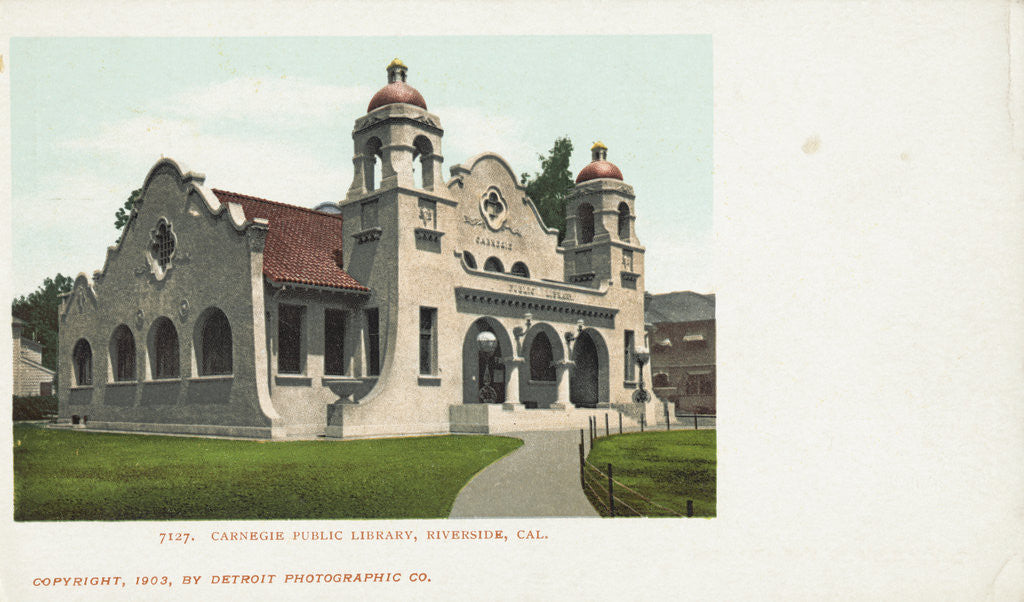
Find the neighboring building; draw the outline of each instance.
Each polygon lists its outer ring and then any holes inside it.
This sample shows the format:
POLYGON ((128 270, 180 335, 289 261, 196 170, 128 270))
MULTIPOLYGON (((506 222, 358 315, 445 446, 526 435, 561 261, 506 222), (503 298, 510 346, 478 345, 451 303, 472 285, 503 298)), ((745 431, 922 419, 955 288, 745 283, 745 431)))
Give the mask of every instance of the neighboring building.
POLYGON ((674 403, 676 414, 714 414, 716 410, 715 331, 715 295, 685 291, 647 296, 646 321, 654 328, 650 333, 651 358, 650 365, 655 395, 662 400, 674 403))
POLYGON ((634 353, 643 340, 644 248, 636 237, 634 193, 600 143, 593 145, 593 161, 580 172, 567 204, 567 233, 561 246, 556 231, 544 225, 511 166, 495 153, 482 153, 450 169, 451 179, 443 181, 440 118, 428 111, 422 95, 406 83, 406 67, 397 60, 387 67, 389 83, 376 94, 352 130, 354 179, 344 199, 318 211, 205 187, 204 176, 183 169, 171 159, 160 159, 145 178, 142 197, 102 268, 91 279, 79 274, 60 311, 60 424, 87 421, 89 428, 262 437, 325 436, 338 437, 559 428, 581 425, 594 413, 621 410, 628 420, 646 410, 655 421, 661 404, 631 402, 638 385, 634 353))
POLYGON ((42 365, 42 347, 40 343, 24 336, 27 323, 15 316, 12 320, 13 340, 13 394, 20 396, 52 395, 55 372, 42 365))

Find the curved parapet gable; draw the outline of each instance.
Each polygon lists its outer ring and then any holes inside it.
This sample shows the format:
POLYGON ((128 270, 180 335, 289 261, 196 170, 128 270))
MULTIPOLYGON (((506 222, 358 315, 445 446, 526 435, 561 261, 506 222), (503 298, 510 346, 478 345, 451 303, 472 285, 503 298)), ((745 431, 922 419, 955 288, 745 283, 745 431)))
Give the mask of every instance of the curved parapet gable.
POLYGON ((89 308, 95 308, 97 301, 97 297, 94 289, 88 277, 85 273, 79 273, 75 279, 70 292, 60 296, 62 300, 60 311, 60 319, 63 322, 74 307, 79 313, 84 313, 88 305, 89 308))
POLYGON ((558 235, 558 229, 556 228, 550 227, 545 224, 541 215, 540 214, 538 209, 530 197, 523 195, 522 200, 523 204, 527 206, 533 213, 538 222, 547 234, 554 235, 558 235))
POLYGON ((526 193, 526 189, 520 184, 512 167, 500 154, 488 151, 473 156, 464 163, 453 166, 450 171, 453 177, 449 181, 447 185, 450 191, 457 187, 461 188, 464 183, 464 177, 472 172, 478 163, 488 159, 496 161, 506 170, 522 203, 530 209, 545 233, 557 235, 558 229, 546 226, 536 206, 526 193))
POLYGON ((508 162, 497 153, 484 152, 451 169, 452 177, 448 184, 448 192, 457 203, 455 218, 458 227, 452 239, 457 251, 467 251, 482 258, 495 256, 503 265, 510 266, 520 263, 530 266, 531 277, 538 279, 564 279, 564 267, 560 256, 556 255, 558 247, 558 231, 545 223, 538 208, 527 195, 525 187, 517 180, 515 172, 508 162))
MULTIPOLYGON (((171 175, 176 181, 180 189, 189 197, 194 194, 200 198, 212 217, 220 217, 226 210, 232 225, 236 231, 243 232, 253 225, 253 221, 246 220, 242 206, 234 203, 221 203, 211 189, 205 187, 205 174, 185 169, 183 165, 171 158, 163 157, 154 164, 145 177, 139 202, 144 204, 150 185, 159 175, 171 175)), ((128 220, 123 228, 116 244, 109 246, 102 270, 95 271, 94 280, 99 281, 103 276, 113 256, 120 251, 129 229, 133 227, 138 213, 138 207, 133 207, 128 220)), ((264 224, 258 227, 266 228, 264 224)))
POLYGON ((452 176, 447 185, 451 189, 453 185, 457 183, 461 176, 472 172, 477 164, 487 159, 495 160, 507 170, 509 176, 519 190, 525 191, 525 189, 519 184, 514 171, 506 159, 494 152, 486 151, 469 158, 465 163, 455 165, 450 168, 450 172, 452 176))

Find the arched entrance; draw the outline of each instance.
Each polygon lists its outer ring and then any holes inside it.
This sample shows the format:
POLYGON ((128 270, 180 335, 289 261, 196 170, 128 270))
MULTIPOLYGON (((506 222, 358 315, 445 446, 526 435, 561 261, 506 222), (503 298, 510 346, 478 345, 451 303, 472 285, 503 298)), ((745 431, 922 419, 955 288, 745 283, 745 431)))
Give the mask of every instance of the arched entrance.
POLYGON ((564 347, 559 333, 548 323, 535 323, 525 334, 523 340, 523 356, 526 362, 520 374, 520 397, 526 408, 545 408, 558 401, 557 375, 558 371, 556 365, 566 359, 564 347))
POLYGON ((570 378, 570 400, 576 407, 597 407, 599 403, 607 403, 608 397, 607 347, 599 334, 589 328, 583 331, 578 337, 573 347, 573 360, 575 365, 570 378))
POLYGON ((468 329, 463 344, 463 403, 504 403, 506 396, 506 370, 502 359, 512 354, 513 346, 507 333, 497 320, 487 317, 477 319, 468 329), (493 334, 495 341, 495 347, 492 353, 482 352, 478 343, 478 337, 484 332, 493 334))

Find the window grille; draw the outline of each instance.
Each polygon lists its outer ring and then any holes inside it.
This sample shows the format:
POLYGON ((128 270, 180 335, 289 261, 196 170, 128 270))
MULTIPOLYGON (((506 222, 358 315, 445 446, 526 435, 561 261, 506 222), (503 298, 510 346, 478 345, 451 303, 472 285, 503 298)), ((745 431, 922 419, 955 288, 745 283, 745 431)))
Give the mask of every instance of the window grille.
POLYGON ((379 310, 376 308, 366 309, 366 314, 367 361, 366 374, 369 376, 377 376, 380 372, 380 343, 379 320, 379 310))
POLYGON ((301 350, 302 342, 302 307, 282 304, 279 308, 278 333, 278 372, 283 373, 290 373, 297 374, 302 372, 301 350))
POLYGON ((167 222, 162 220, 154 231, 152 237, 152 255, 162 270, 166 270, 170 264, 175 248, 175 241, 171 225, 167 222))
POLYGON ((345 348, 345 332, 346 312, 328 308, 325 312, 324 349, 324 370, 326 375, 346 375, 345 348))
POLYGON ((420 307, 420 373, 424 375, 431 375, 436 373, 434 346, 436 323, 436 314, 437 310, 434 308, 420 307))
POLYGON ((208 375, 231 374, 233 365, 232 358, 232 334, 229 322, 223 312, 219 310, 215 310, 206 321, 203 327, 201 341, 201 347, 202 359, 200 363, 200 370, 202 375, 208 375))
POLYGON ((76 344, 73 351, 73 359, 75 374, 76 385, 81 386, 85 386, 92 385, 92 357, 91 348, 88 342, 84 339, 80 339, 76 344))

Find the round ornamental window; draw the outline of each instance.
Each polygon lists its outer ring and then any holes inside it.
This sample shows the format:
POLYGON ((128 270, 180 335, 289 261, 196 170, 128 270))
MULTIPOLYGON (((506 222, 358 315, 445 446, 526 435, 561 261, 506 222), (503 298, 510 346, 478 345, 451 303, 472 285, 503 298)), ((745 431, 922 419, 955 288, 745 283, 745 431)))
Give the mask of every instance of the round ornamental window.
POLYGON ((158 280, 163 278, 167 272, 171 268, 176 246, 176 237, 172 225, 165 219, 161 219, 151 232, 150 255, 150 261, 153 273, 158 280))

